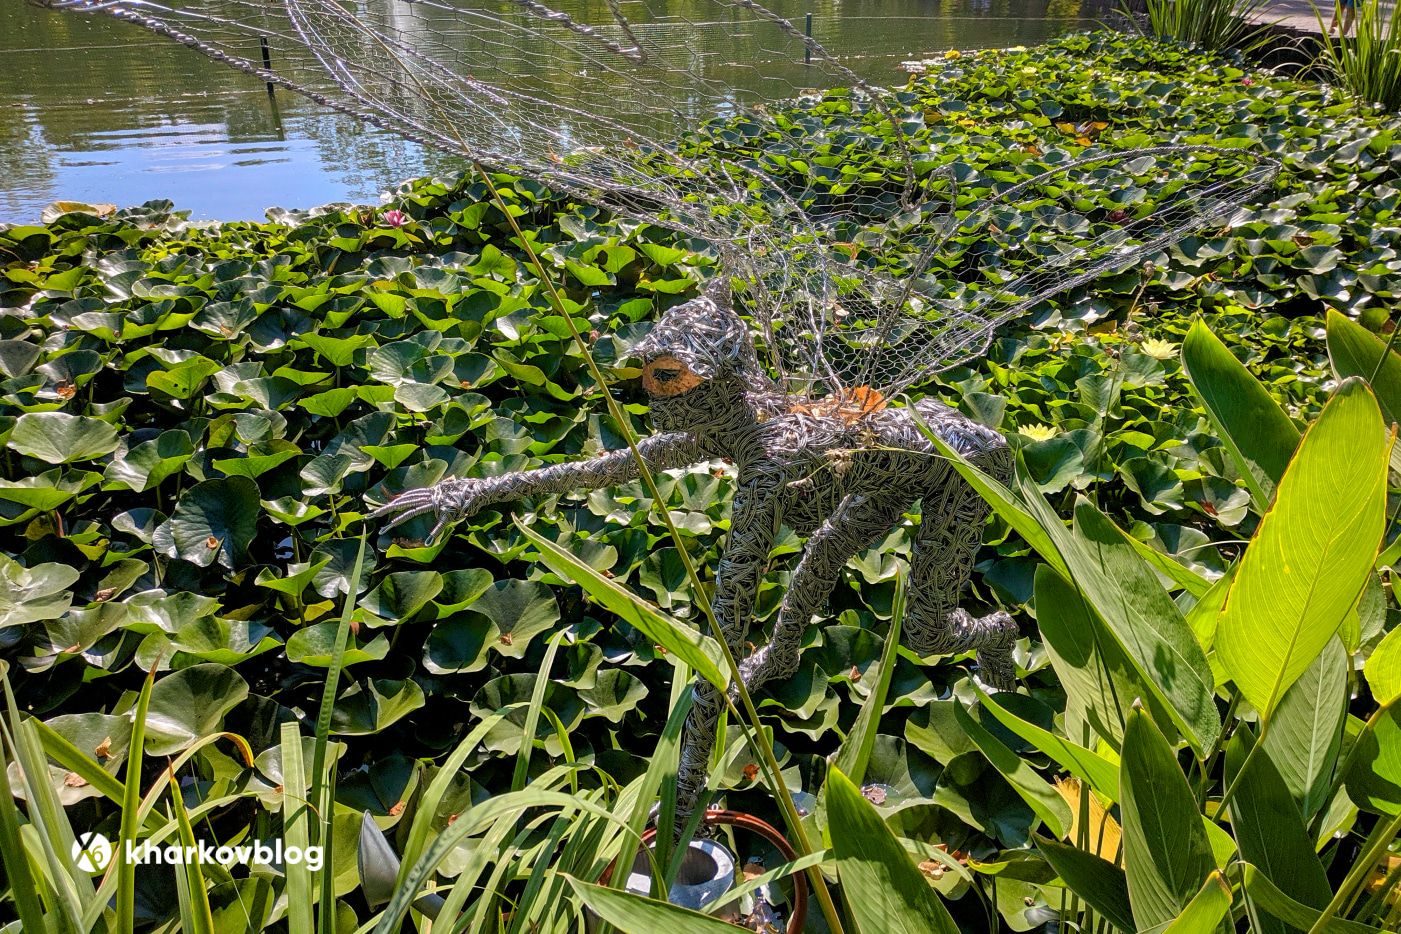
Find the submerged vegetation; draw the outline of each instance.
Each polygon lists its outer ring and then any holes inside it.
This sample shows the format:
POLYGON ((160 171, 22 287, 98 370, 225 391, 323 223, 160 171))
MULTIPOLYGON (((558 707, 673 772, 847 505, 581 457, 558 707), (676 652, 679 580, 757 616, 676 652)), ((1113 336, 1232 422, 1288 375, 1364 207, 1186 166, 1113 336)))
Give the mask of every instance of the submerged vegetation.
MULTIPOLYGON (((585 904, 623 931, 734 929, 594 887, 667 797, 693 667, 724 679, 676 545, 643 484, 483 511, 431 547, 365 526, 365 505, 446 476, 487 475, 622 445, 588 364, 479 177, 407 182, 385 206, 270 212, 269 223, 191 224, 162 201, 103 217, 72 210, 45 226, 0 228, 0 639, 7 668, 3 746, 14 799, 0 795, 1 915, 27 931, 397 931, 426 884, 446 899, 437 927, 514 932, 582 930, 585 904), (324 842, 326 866, 112 868, 92 879, 69 849, 93 830, 113 841, 324 842), (403 868, 361 886, 361 812, 385 832, 403 868)), ((949 371, 922 388, 1012 438, 1020 467, 1006 490, 960 465, 994 504, 967 608, 1004 606, 1020 620, 1019 694, 983 695, 963 658, 921 658, 895 645, 913 517, 855 561, 808 634, 798 675, 755 698, 765 734, 737 716, 725 721, 710 787, 727 805, 782 827, 762 747, 774 754, 815 857, 789 864, 763 841, 737 834, 734 844, 782 880, 805 868, 841 887, 845 930, 1223 930, 1342 932, 1396 926, 1398 876, 1386 853, 1401 828, 1401 649, 1391 567, 1401 554, 1388 495, 1389 426, 1401 411, 1401 358, 1388 349, 1401 255, 1401 118, 1224 57, 1114 36, 1076 36, 1040 48, 953 56, 893 94, 927 172, 956 162, 963 206, 1001 185, 1100 148, 1204 142, 1267 149, 1287 165, 1275 191, 1219 229, 1059 299, 1002 332, 981 364, 949 371)), ((716 263, 709 246, 566 202, 532 181, 494 176, 516 222, 562 286, 564 307, 638 434, 647 414, 624 357, 659 311, 691 296, 716 263)), ((853 97, 834 91, 787 114, 784 139, 751 139, 809 192, 883 183, 887 167, 878 131, 853 97)), ((723 544, 733 469, 720 462, 655 480, 705 590, 723 544)), ((761 585, 757 617, 771 621, 798 549, 790 534, 761 585)), ((959 239, 947 268, 995 261, 984 238, 959 239)), ((1028 230, 1056 218, 998 219, 1028 230)))

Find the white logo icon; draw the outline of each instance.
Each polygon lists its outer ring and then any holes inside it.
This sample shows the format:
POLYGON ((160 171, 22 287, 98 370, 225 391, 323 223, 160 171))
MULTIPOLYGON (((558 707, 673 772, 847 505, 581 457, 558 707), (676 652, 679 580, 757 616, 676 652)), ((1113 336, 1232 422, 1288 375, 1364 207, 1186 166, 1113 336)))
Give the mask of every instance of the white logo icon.
POLYGON ((80 836, 73 844, 72 855, 79 868, 90 873, 97 873, 105 870, 112 857, 112 848, 107 838, 100 833, 90 832, 80 836))

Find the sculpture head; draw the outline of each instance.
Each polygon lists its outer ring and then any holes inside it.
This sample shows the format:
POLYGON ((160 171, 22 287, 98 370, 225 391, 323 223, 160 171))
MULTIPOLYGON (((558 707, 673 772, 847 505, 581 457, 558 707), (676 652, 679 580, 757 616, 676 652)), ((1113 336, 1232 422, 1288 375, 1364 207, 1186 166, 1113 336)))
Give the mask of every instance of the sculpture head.
POLYGON ((748 325, 731 307, 727 281, 719 277, 706 286, 702 296, 667 310, 645 339, 633 348, 630 355, 643 362, 642 384, 650 399, 654 421, 659 429, 700 431, 726 424, 741 408, 745 391, 773 388, 759 363, 748 325))

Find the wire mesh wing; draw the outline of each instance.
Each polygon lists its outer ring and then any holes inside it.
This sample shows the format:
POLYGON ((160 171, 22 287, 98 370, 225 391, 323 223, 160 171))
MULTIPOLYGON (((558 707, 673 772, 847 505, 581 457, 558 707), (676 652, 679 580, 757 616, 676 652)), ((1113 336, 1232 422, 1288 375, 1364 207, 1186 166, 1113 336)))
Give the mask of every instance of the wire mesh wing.
POLYGON ((983 350, 995 326, 1053 295, 1141 261, 1178 238, 1221 221, 1273 179, 1278 163, 1239 150, 1175 147, 1099 155, 960 195, 960 167, 928 152, 916 164, 908 113, 891 92, 872 88, 782 17, 750 0, 692 0, 681 14, 665 0, 558 0, 553 8, 532 0, 133 0, 44 0, 49 7, 108 12, 399 135, 470 159, 487 168, 521 173, 606 210, 696 236, 716 246, 742 306, 758 325, 780 384, 789 392, 826 397, 866 385, 888 396, 983 350), (274 65, 260 55, 263 38, 277 51, 274 65), (837 87, 849 90, 826 96, 811 89, 837 87))

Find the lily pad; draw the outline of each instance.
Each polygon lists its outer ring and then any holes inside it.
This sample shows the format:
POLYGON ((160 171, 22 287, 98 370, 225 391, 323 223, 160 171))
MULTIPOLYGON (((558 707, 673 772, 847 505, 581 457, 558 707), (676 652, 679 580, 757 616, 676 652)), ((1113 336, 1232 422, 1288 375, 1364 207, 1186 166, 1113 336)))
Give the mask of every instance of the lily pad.
POLYGON ((61 464, 93 459, 111 453, 119 446, 119 435, 114 427, 100 419, 72 415, 62 412, 30 412, 20 416, 8 442, 9 446, 19 452, 53 464, 61 464))
POLYGON ((246 560, 248 547, 256 535, 260 499, 257 484, 247 477, 236 476, 225 479, 206 480, 195 485, 181 497, 171 518, 171 534, 179 557, 201 567, 207 567, 217 560, 220 565, 232 569, 246 560))
POLYGON ((248 683, 234 670, 224 665, 211 663, 198 665, 173 672, 157 680, 152 688, 146 726, 146 752, 154 757, 177 754, 198 739, 221 728, 224 715, 248 695, 248 683))

